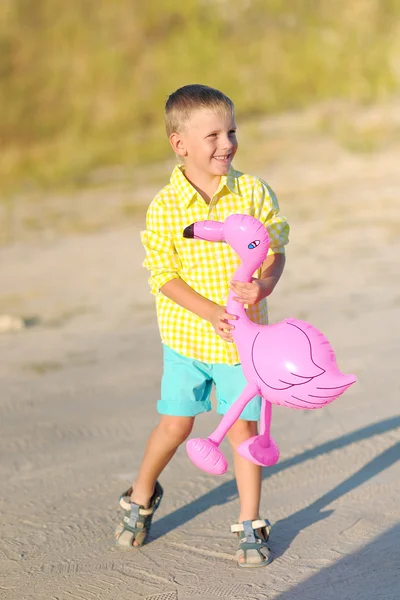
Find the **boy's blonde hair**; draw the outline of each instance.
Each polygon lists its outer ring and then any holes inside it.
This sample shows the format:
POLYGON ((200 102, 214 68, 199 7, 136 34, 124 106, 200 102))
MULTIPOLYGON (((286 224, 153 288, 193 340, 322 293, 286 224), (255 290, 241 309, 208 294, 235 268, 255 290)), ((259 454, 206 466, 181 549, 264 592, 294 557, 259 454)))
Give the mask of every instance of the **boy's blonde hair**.
POLYGON ((165 120, 167 135, 169 136, 173 133, 181 133, 184 128, 185 124, 195 110, 206 108, 226 112, 230 114, 234 114, 234 104, 227 96, 218 90, 208 86, 199 84, 192 84, 181 87, 171 94, 168 99, 165 106, 165 120))

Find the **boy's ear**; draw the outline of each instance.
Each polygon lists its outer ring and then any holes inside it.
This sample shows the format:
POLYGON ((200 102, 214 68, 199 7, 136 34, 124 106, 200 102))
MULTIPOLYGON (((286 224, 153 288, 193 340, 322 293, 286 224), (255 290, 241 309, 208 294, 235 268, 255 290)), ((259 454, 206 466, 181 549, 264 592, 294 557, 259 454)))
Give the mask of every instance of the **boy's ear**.
POLYGON ((186 156, 187 154, 186 148, 185 145, 184 140, 180 134, 176 132, 175 132, 170 135, 169 140, 174 153, 182 157, 186 156))

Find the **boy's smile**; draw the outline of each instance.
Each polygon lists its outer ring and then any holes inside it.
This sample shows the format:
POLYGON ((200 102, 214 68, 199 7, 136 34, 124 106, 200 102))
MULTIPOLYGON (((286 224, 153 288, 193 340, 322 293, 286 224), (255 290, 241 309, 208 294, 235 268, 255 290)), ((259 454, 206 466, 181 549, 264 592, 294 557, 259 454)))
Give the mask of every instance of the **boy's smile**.
POLYGON ((214 159, 224 164, 230 164, 231 158, 231 154, 229 153, 230 154, 219 156, 214 156, 214 159))

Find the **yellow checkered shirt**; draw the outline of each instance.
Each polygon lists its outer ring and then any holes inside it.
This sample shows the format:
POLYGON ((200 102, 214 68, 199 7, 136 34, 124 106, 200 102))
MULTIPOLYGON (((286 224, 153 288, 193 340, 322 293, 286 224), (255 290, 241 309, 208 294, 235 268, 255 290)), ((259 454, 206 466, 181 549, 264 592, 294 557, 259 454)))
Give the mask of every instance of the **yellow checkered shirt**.
MULTIPOLYGON (((231 168, 226 176, 221 177, 220 186, 208 205, 185 177, 182 166, 177 166, 172 173, 170 183, 159 192, 149 206, 146 217, 146 229, 141 235, 146 252, 146 258, 143 264, 151 273, 150 280, 151 292, 155 295, 158 321, 162 342, 180 354, 207 363, 238 364, 240 359, 235 345, 225 341, 216 334, 211 324, 168 298, 160 290, 163 285, 174 278, 180 278, 201 295, 222 306, 226 306, 230 281, 240 261, 236 253, 226 244, 183 238, 183 230, 191 223, 202 220, 224 221, 229 215, 237 213, 252 215, 264 223, 268 230, 271 242, 270 253, 283 253, 288 240, 289 226, 285 218, 279 215, 279 207, 275 194, 267 184, 257 177, 241 173, 231 168)), ((248 315, 254 322, 267 323, 268 317, 266 299, 248 308, 248 315)))

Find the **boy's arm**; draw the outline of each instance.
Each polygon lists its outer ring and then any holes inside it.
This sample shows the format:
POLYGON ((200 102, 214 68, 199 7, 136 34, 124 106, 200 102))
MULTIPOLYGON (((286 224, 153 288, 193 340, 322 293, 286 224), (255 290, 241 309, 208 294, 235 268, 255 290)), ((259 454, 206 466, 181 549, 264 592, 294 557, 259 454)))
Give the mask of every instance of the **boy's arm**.
POLYGON ((169 281, 160 288, 160 290, 164 295, 184 308, 192 312, 198 316, 208 321, 210 321, 215 310, 220 305, 218 305, 199 294, 184 281, 178 277, 169 281))
POLYGON ((160 291, 171 300, 200 317, 210 322, 218 335, 219 335, 226 341, 232 342, 233 338, 230 332, 234 328, 226 322, 237 318, 233 315, 226 314, 225 308, 215 303, 199 294, 184 281, 178 278, 170 280, 160 288, 160 291))
POLYGON ((267 256, 262 266, 261 274, 259 280, 259 284, 263 293, 262 296, 264 298, 270 295, 279 281, 285 267, 286 257, 284 253, 275 253, 267 256))
POLYGON ((267 256, 261 268, 261 273, 258 279, 253 279, 252 283, 244 283, 233 281, 230 285, 232 290, 236 293, 235 300, 245 304, 251 305, 257 303, 271 294, 278 282, 283 272, 285 264, 285 246, 288 242, 290 228, 285 218, 279 214, 279 205, 275 193, 265 182, 259 181, 258 196, 259 201, 254 213, 254 216, 264 224, 268 231, 270 239, 270 248, 267 256))
POLYGON ((151 291, 155 295, 160 291, 166 296, 179 305, 211 323, 217 333, 226 341, 233 342, 230 331, 234 328, 226 322, 237 318, 225 312, 225 307, 220 306, 200 295, 180 278, 180 259, 174 247, 173 239, 168 234, 168 212, 165 207, 161 197, 156 197, 149 207, 146 217, 146 230, 141 233, 142 242, 146 251, 146 257, 143 265, 151 272, 150 281, 151 291))
POLYGON ((279 280, 283 272, 285 264, 285 253, 275 253, 267 256, 262 266, 262 271, 259 278, 253 278, 252 283, 244 283, 237 281, 231 281, 230 286, 236 295, 234 298, 237 301, 248 305, 252 305, 257 303, 271 294, 279 280))

